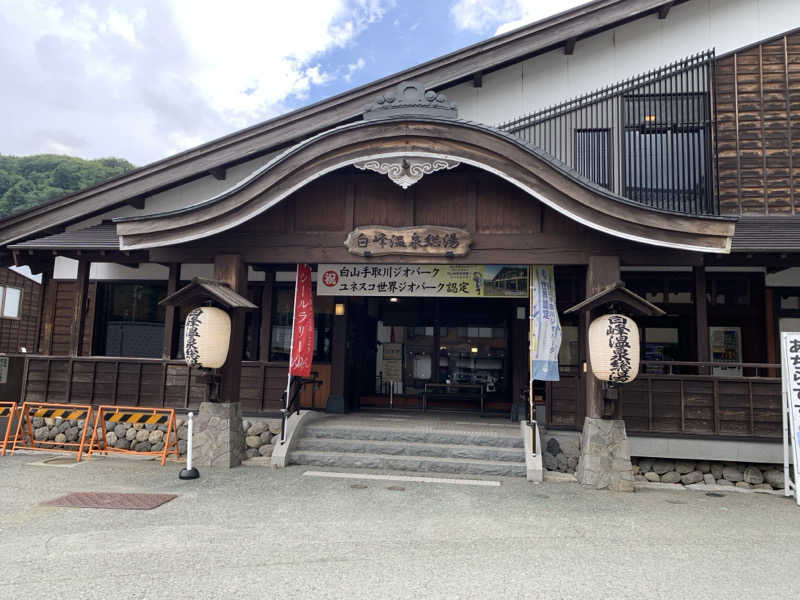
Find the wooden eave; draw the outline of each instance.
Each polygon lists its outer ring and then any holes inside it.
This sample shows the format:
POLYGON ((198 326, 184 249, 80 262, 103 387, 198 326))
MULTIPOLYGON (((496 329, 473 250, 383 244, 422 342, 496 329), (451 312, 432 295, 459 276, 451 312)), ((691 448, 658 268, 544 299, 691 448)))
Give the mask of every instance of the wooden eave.
POLYGON ((201 278, 193 278, 190 283, 161 300, 158 304, 162 306, 198 306, 208 302, 216 303, 228 309, 253 310, 259 308, 254 304, 234 291, 226 284, 220 281, 201 278))
POLYGON ((296 142, 316 133, 359 118, 365 104, 380 92, 385 91, 404 80, 417 79, 428 88, 438 89, 472 77, 475 73, 487 72, 529 57, 557 46, 572 38, 579 39, 611 27, 658 11, 662 6, 674 3, 668 0, 596 0, 584 5, 465 48, 327 99, 158 161, 101 184, 10 217, 0 223, 0 247, 57 225, 100 212, 116 205, 151 194, 214 172, 220 173, 219 169, 296 142))
POLYGON ((338 127, 305 141, 286 151, 224 193, 191 206, 162 213, 114 219, 123 250, 145 249, 178 244, 207 237, 232 228, 271 208, 296 190, 324 174, 365 159, 391 155, 449 158, 489 171, 516 185, 552 208, 591 228, 632 241, 685 250, 725 253, 729 251, 735 223, 733 219, 721 217, 698 217, 652 209, 616 195, 586 179, 535 147, 510 134, 482 125, 464 121, 427 117, 403 117, 360 122, 338 127))
POLYGON ((596 308, 603 307, 613 303, 625 305, 641 316, 662 316, 666 314, 665 311, 628 289, 622 281, 618 281, 593 296, 589 297, 565 311, 565 314, 576 313, 584 311, 590 311, 596 308))

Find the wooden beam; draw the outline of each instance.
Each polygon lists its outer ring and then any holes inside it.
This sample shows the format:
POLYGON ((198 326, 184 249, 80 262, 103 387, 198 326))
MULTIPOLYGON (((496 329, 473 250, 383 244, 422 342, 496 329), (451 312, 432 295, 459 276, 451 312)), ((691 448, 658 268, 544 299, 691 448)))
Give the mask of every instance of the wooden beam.
POLYGON ((38 349, 39 353, 47 355, 51 354, 52 350, 52 338, 55 316, 56 294, 56 288, 57 284, 53 279, 53 271, 54 265, 52 260, 49 265, 42 269, 42 300, 38 344, 38 349))
MULTIPOLYGON (((594 256, 589 258, 586 279, 586 293, 587 297, 593 296, 620 279, 620 260, 618 256, 594 256)), ((584 375, 585 383, 586 417, 593 418, 603 418, 605 405, 604 395, 601 382, 592 375, 590 359, 587 347, 587 371, 584 375)), ((586 329, 583 333, 585 342, 588 345, 588 327, 591 322, 591 314, 586 313, 586 329)))
POLYGON ((78 265, 77 277, 74 283, 75 287, 73 320, 71 324, 70 335, 70 353, 73 357, 81 354, 83 336, 85 328, 86 310, 86 302, 88 287, 90 265, 90 261, 81 258, 78 265))
MULTIPOLYGON (((779 324, 775 316, 775 302, 773 288, 764 288, 765 319, 764 324, 765 329, 766 353, 767 362, 774 364, 779 362, 779 358, 777 352, 778 343, 777 342, 777 333, 779 324)), ((775 369, 770 369, 768 375, 775 378, 778 374, 775 369)))
MULTIPOLYGON (((243 311, 235 310, 230 312, 231 318, 231 336, 227 359, 221 369, 220 401, 226 403, 239 402, 241 371, 241 364, 243 356, 245 315, 243 311)), ((232 290, 242 295, 247 294, 247 269, 240 254, 220 254, 215 257, 214 266, 214 279, 228 284, 232 290)))
MULTIPOLYGON (((177 306, 172 305, 165 307, 165 317, 162 350, 162 358, 169 360, 173 357, 174 351, 174 345, 176 336, 177 306)), ((180 278, 180 271, 181 267, 180 263, 169 263, 169 269, 167 291, 167 297, 177 291, 180 278)))
POLYGON ((659 7, 657 11, 659 20, 663 20, 666 19, 674 3, 670 2, 659 7))
POLYGON ((481 71, 474 73, 472 77, 472 84, 474 88, 478 88, 482 87, 482 81, 483 73, 484 72, 481 71))
POLYGON ((701 266, 694 267, 695 290, 695 308, 696 328, 697 362, 709 362, 708 316, 706 294, 706 276, 705 267, 701 266))
POLYGON ((573 55, 577 39, 576 37, 570 37, 565 41, 564 46, 564 55, 573 55))
POLYGON ((138 210, 143 210, 145 207, 145 197, 143 196, 138 198, 134 198, 128 201, 126 204, 138 210))
POLYGON ((227 170, 223 167, 216 167, 209 169, 209 174, 213 176, 216 179, 222 181, 226 179, 226 172, 227 170))
POLYGON ((349 297, 334 297, 334 303, 343 303, 345 308, 345 314, 338 316, 334 315, 333 320, 331 347, 331 372, 330 395, 333 405, 346 405, 345 397, 346 389, 347 321, 351 308, 348 304, 349 297))

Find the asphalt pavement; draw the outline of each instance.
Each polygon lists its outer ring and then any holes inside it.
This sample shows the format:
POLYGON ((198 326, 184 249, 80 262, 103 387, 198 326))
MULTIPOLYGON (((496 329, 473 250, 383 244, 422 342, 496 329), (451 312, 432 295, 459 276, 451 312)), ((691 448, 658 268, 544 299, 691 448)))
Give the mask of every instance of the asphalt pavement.
POLYGON ((126 598, 276 598, 582 598, 695 598, 793 598, 800 592, 796 574, 800 558, 800 508, 784 497, 738 493, 716 497, 693 491, 645 490, 630 494, 585 490, 573 483, 532 484, 516 478, 491 478, 500 486, 478 486, 375 479, 309 477, 305 466, 280 469, 245 467, 218 471, 202 470, 198 481, 179 481, 179 464, 103 457, 71 467, 35 466, 45 455, 0 457, 0 598, 126 598), (179 497, 151 511, 57 508, 40 504, 68 492, 176 493, 179 497))

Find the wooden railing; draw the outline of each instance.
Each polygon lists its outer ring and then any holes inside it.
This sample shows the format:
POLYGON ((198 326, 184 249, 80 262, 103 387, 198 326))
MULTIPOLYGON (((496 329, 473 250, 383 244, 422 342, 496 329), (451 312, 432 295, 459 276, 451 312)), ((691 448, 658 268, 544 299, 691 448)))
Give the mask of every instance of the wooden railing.
MULTIPOLYGON (((781 394, 780 365, 760 363, 713 363, 662 361, 644 361, 639 375, 635 381, 620 387, 621 411, 628 433, 670 433, 713 437, 728 436, 768 439, 779 439, 781 435, 781 394), (720 368, 741 368, 742 376, 720 368)), ((578 403, 583 402, 583 379, 576 370, 561 373, 561 381, 551 383, 548 387, 549 424, 556 427, 579 428, 578 415, 583 414, 578 403)))
MULTIPOLYGON (((204 400, 205 386, 197 380, 198 370, 189 368, 184 361, 149 358, 43 356, 36 355, 22 355, 20 359, 25 360, 20 398, 25 401, 120 405, 182 409, 195 408, 204 400)), ((287 376, 287 363, 242 362, 240 398, 242 412, 255 412, 278 413, 283 406, 282 396, 287 376)), ((321 391, 309 390, 312 404, 316 404, 321 391)), ((325 377, 329 376, 327 365, 320 365, 325 377)), ((301 407, 307 403, 301 397, 301 407)))

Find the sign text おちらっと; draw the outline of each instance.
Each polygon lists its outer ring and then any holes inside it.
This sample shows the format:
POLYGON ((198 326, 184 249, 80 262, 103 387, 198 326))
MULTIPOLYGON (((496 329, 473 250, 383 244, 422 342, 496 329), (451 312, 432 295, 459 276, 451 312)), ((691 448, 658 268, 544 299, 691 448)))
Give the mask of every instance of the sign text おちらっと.
POLYGON ((784 453, 784 483, 786 496, 793 489, 797 504, 800 505, 800 498, 797 493, 797 484, 800 473, 800 333, 782 332, 781 336, 782 368, 783 421, 784 453), (789 462, 794 464, 794 483, 789 476, 789 462), (788 459, 791 453, 792 460, 788 459))
POLYGON ((525 298, 528 294, 528 267, 524 265, 400 265, 391 264, 371 265, 340 264, 319 264, 317 294, 322 295, 367 296, 491 298, 507 297, 514 298, 525 298))

